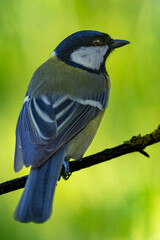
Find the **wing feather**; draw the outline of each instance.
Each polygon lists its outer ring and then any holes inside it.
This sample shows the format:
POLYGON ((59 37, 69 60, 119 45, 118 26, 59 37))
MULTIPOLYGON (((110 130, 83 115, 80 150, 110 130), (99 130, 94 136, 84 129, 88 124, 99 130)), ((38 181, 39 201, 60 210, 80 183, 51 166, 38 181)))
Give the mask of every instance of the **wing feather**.
POLYGON ((98 95, 92 98, 88 99, 80 99, 72 98, 66 95, 60 97, 53 100, 48 96, 44 95, 38 98, 30 97, 27 93, 18 121, 16 131, 16 139, 15 162, 15 171, 18 171, 22 168, 23 164, 26 166, 32 165, 37 167, 44 163, 45 161, 63 145, 80 132, 92 119, 98 115, 98 113, 104 109, 107 101, 107 94, 106 90, 98 95))

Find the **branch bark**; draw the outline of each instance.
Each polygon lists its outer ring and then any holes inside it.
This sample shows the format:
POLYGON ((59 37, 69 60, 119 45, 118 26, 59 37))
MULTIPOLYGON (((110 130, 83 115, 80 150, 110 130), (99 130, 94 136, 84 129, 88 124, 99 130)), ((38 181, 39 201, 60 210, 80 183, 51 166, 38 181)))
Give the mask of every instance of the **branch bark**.
MULTIPOLYGON (((160 124, 157 129, 151 133, 143 136, 139 135, 138 136, 134 136, 129 140, 118 146, 108 149, 103 150, 103 151, 90 156, 84 158, 79 161, 70 161, 69 164, 70 173, 92 166, 96 164, 110 160, 116 158, 120 156, 134 152, 138 152, 142 154, 147 157, 149 157, 148 153, 144 150, 147 146, 160 142, 160 124)), ((19 178, 8 181, 0 184, 0 195, 16 190, 20 189, 24 187, 28 176, 24 176, 19 178)), ((63 167, 62 169, 62 174, 63 172, 63 167)))

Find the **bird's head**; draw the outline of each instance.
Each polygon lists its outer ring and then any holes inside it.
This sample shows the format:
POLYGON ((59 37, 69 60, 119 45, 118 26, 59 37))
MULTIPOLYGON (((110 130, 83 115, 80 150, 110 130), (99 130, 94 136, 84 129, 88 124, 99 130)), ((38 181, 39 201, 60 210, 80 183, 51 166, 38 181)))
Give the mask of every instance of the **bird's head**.
POLYGON ((80 31, 73 34, 64 39, 57 47, 52 54, 52 56, 56 55, 58 58, 67 64, 71 65, 75 67, 81 68, 91 72, 99 73, 105 71, 105 62, 107 57, 110 53, 112 51, 116 48, 129 44, 129 41, 116 39, 112 39, 109 35, 101 32, 88 30, 83 30, 85 31, 80 31))

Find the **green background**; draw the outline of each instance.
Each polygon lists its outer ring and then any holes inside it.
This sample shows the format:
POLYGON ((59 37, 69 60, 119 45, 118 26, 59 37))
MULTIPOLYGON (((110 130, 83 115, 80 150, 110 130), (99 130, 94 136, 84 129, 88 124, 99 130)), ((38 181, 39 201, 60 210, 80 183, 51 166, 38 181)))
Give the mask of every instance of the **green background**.
MULTIPOLYGON (((86 155, 93 154, 106 148, 115 146, 130 138, 134 135, 149 133, 159 125, 160 111, 160 46, 159 42, 160 36, 160 0, 103 0, 99 1, 87 0, 23 0, 0 0, 0 7, 0 183, 27 174, 30 169, 24 169, 18 174, 14 174, 13 164, 15 137, 15 127, 29 81, 35 69, 47 59, 58 43, 73 32, 86 29, 103 31, 109 34, 114 38, 121 38, 131 41, 131 44, 116 50, 108 59, 106 65, 112 84, 109 106, 106 112, 98 132, 86 155)), ((35 239, 56 239, 123 240, 160 240, 160 145, 156 144, 146 149, 150 156, 150 160, 137 153, 127 155, 73 174, 68 181, 61 180, 58 184, 54 201, 54 208, 52 216, 49 221, 40 225, 31 223, 27 224, 22 224, 13 220, 13 213, 22 192, 19 190, 0 197, 0 239, 4 240, 35 239)))

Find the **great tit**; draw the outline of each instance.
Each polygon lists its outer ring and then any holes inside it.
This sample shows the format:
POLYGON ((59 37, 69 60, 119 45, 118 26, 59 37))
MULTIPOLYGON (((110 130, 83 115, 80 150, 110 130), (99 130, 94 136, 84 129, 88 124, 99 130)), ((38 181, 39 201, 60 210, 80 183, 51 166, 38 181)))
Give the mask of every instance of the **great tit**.
POLYGON ((50 217, 52 210, 52 204, 56 185, 59 178, 62 165, 65 159, 69 160, 71 158, 77 160, 81 159, 94 138, 109 100, 110 86, 110 79, 105 67, 105 61, 109 54, 116 48, 126 45, 130 41, 116 39, 112 39, 108 34, 96 31, 85 30, 74 33, 63 40, 56 48, 49 59, 38 68, 34 73, 29 84, 22 108, 18 120, 16 130, 16 140, 14 166, 16 172, 22 169, 23 165, 27 167, 32 166, 22 195, 14 215, 15 219, 21 222, 34 222, 41 223, 45 221, 50 217))

